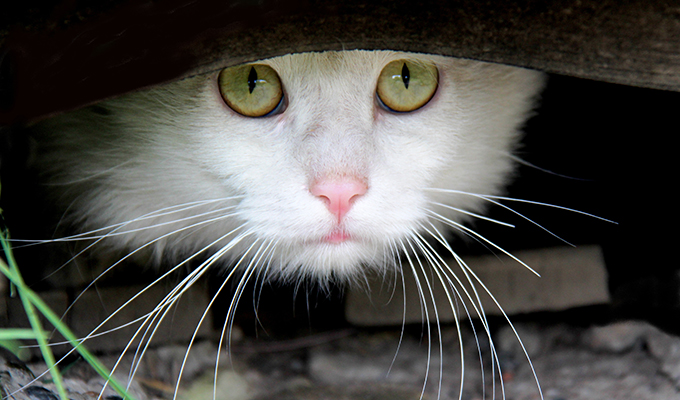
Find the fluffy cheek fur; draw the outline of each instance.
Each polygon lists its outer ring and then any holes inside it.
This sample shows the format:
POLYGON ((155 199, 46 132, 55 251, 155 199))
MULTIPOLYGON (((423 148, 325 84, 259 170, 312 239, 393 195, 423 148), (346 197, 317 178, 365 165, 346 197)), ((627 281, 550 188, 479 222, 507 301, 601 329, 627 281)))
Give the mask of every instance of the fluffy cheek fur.
POLYGON ((289 277, 304 275, 318 277, 351 276, 361 271, 361 265, 388 265, 399 242, 428 226, 432 211, 459 222, 463 215, 433 204, 437 202, 468 210, 481 209, 481 201, 474 197, 430 190, 445 189, 482 194, 497 194, 513 168, 509 156, 515 145, 518 130, 543 82, 541 74, 525 70, 446 58, 384 52, 354 51, 291 55, 264 61, 279 73, 286 93, 287 108, 282 114, 263 118, 245 118, 226 107, 216 88, 214 76, 194 78, 103 104, 97 112, 88 109, 49 123, 43 130, 48 132, 43 157, 53 180, 61 181, 63 203, 76 206, 80 221, 90 229, 124 223, 128 232, 111 238, 119 245, 131 248, 147 245, 166 251, 196 252, 206 247, 230 249, 226 258, 237 259, 254 244, 268 249, 263 261, 271 275, 289 277), (440 72, 440 86, 434 98, 425 107, 410 113, 392 113, 378 106, 375 96, 376 80, 385 64, 399 58, 417 58, 436 63, 440 72), (322 240, 337 226, 337 220, 326 208, 323 201, 309 192, 312 181, 329 176, 353 176, 367 182, 368 192, 356 199, 341 225, 352 239, 339 244, 322 240), (159 214, 160 209, 172 209, 173 213, 159 214))

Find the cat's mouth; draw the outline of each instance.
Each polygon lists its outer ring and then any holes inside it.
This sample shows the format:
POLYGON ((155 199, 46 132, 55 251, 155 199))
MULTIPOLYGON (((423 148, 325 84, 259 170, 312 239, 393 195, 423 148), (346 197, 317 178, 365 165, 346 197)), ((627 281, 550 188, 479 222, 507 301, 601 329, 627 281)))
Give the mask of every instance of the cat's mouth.
POLYGON ((322 239, 323 243, 337 244, 345 242, 351 239, 351 236, 347 232, 342 229, 336 229, 322 239))

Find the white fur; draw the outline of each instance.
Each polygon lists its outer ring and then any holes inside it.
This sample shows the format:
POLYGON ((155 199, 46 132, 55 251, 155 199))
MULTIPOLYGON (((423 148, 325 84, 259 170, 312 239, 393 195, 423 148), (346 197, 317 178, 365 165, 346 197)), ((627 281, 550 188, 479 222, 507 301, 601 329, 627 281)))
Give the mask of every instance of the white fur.
MULTIPOLYGON (((275 242, 269 275, 287 277, 310 276, 322 279, 332 276, 351 277, 367 266, 383 266, 391 256, 390 243, 403 239, 427 220, 432 200, 473 211, 484 208, 478 198, 425 190, 437 187, 481 194, 499 194, 512 171, 511 154, 516 145, 519 131, 543 82, 542 73, 511 67, 436 56, 379 51, 347 51, 288 55, 263 61, 277 71, 284 86, 287 107, 282 114, 263 118, 246 118, 232 111, 221 99, 214 74, 188 79, 102 103, 96 107, 57 117, 41 126, 39 160, 70 219, 89 230, 132 220, 164 208, 186 203, 239 196, 232 200, 212 203, 126 225, 121 231, 164 223, 168 224, 111 237, 113 245, 134 249, 171 232, 214 216, 171 222, 232 204, 234 216, 162 238, 153 244, 155 251, 187 256, 245 223, 246 227, 212 247, 217 249, 240 233, 252 228, 253 233, 229 251, 229 261, 239 257, 256 239, 275 242), (380 107, 375 96, 376 81, 385 64, 404 57, 433 61, 440 71, 440 85, 433 99, 424 107, 411 113, 392 113, 380 107), (310 194, 309 185, 316 178, 329 175, 366 176, 369 190, 355 201, 343 225, 354 240, 339 244, 321 243, 336 223, 321 199, 310 194)), ((440 208, 436 211, 458 222, 464 215, 440 208)))

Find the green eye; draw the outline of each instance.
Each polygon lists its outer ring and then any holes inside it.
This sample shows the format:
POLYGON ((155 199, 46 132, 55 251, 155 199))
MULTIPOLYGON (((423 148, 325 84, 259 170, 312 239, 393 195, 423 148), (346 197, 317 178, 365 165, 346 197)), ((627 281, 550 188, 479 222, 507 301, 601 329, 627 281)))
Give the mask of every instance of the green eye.
POLYGON ((239 114, 250 117, 259 117, 268 115, 281 104, 283 96, 281 81, 277 73, 270 66, 259 64, 250 64, 226 68, 219 73, 218 82, 221 95, 228 106, 239 114))
POLYGON ((380 100, 388 109, 398 112, 409 112, 420 108, 430 101, 436 91, 438 84, 438 71, 435 65, 418 61, 404 60, 397 60, 391 62, 384 67, 378 79, 377 88, 377 94, 380 100))

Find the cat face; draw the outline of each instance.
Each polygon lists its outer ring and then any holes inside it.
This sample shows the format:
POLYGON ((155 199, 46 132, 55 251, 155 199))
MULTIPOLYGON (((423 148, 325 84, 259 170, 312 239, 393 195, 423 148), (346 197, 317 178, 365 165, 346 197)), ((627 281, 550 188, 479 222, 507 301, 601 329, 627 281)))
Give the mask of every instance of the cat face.
POLYGON ((108 227, 109 241, 128 250, 146 246, 165 253, 192 254, 208 248, 226 260, 255 260, 273 276, 351 277, 367 266, 390 265, 397 251, 408 250, 417 233, 442 231, 442 224, 463 221, 467 212, 480 211, 485 204, 476 195, 498 194, 512 170, 511 154, 516 145, 519 130, 544 79, 541 73, 516 68, 435 56, 383 51, 347 51, 288 55, 254 63, 231 78, 230 71, 191 78, 102 103, 94 107, 55 118, 41 127, 40 168, 48 173, 58 197, 74 222, 90 230, 108 227), (230 78, 243 85, 235 89, 258 94, 259 86, 274 85, 253 106, 229 90, 230 78))

